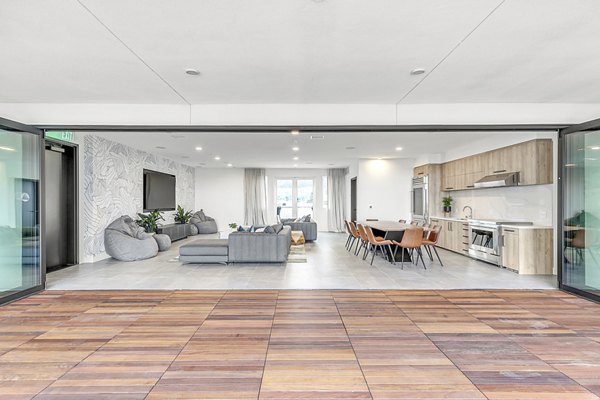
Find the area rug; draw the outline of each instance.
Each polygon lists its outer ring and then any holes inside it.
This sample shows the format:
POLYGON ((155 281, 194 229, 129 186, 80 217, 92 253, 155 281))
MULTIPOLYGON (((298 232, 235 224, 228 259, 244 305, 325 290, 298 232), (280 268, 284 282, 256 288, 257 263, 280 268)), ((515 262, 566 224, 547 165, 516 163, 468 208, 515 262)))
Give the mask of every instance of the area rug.
POLYGON ((290 263, 306 263, 307 261, 307 257, 306 253, 305 246, 304 244, 300 244, 298 245, 291 245, 290 249, 290 253, 289 253, 287 262, 290 263))

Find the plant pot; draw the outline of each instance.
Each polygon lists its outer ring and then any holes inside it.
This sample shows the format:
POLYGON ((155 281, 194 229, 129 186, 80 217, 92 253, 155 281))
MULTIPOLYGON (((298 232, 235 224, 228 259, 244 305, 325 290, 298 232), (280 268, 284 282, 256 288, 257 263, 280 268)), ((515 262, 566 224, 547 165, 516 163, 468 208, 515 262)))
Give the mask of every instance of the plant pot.
POLYGON ((452 209, 451 206, 444 206, 443 209, 444 212, 447 213, 451 213, 452 209))

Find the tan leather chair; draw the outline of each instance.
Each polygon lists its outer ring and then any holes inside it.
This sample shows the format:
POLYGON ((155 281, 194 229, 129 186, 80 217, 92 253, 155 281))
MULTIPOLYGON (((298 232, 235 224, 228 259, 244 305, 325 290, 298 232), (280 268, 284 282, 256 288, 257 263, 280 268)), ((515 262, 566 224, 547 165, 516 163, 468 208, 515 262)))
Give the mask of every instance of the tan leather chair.
POLYGON ((378 249, 381 250, 382 254, 391 262, 394 264, 394 260, 391 245, 394 243, 390 240, 386 240, 380 237, 375 237, 375 236, 370 226, 365 226, 364 229, 367 237, 368 245, 367 250, 373 252, 372 258, 370 264, 372 265, 376 253, 378 249), (382 247, 387 247, 388 253, 385 252, 382 247))
POLYGON ((412 221, 411 220, 410 225, 416 226, 419 226, 419 222, 417 221, 412 221))
POLYGON ((400 248, 402 252, 401 259, 401 265, 403 270, 404 256, 404 250, 406 249, 417 250, 417 264, 419 256, 425 269, 426 269, 422 255, 421 247, 423 243, 423 235, 424 229, 421 227, 413 227, 405 230, 403 234, 402 240, 399 242, 394 240, 393 243, 397 246, 394 252, 394 260, 396 255, 398 248, 400 248))
MULTIPOLYGON (((348 221, 348 225, 350 229, 350 231, 353 237, 352 243, 350 245, 348 250, 351 251, 353 246, 355 242, 357 242, 356 249, 357 251, 361 238, 359 232, 356 226, 353 221, 348 221)), ((355 254, 357 254, 356 251, 355 254)))
POLYGON ((427 238, 423 242, 423 246, 428 253, 429 257, 433 262, 432 249, 435 254, 442 267, 444 266, 439 255, 436 248, 442 228, 442 225, 434 225, 429 231, 427 238))
POLYGON ((344 220, 345 227, 348 234, 348 237, 345 246, 348 251, 350 246, 353 244, 353 240, 355 239, 350 228, 349 223, 347 220, 344 220))
MULTIPOLYGON (((365 250, 363 256, 363 260, 366 258, 369 245, 369 241, 367 233, 365 226, 361 224, 357 224, 357 226, 361 241, 361 244, 360 249, 357 249, 356 254, 358 255, 363 248, 363 246, 365 250)), ((375 238, 377 241, 381 241, 385 239, 384 238, 380 236, 376 236, 375 238)))

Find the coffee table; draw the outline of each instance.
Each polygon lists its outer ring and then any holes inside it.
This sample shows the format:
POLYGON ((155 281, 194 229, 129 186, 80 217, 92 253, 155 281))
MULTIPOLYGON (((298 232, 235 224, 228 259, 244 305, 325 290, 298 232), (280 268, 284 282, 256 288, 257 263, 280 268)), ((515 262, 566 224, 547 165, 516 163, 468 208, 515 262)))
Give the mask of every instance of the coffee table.
POLYGON ((292 244, 297 245, 304 244, 305 242, 304 234, 303 231, 291 231, 291 240, 292 244))

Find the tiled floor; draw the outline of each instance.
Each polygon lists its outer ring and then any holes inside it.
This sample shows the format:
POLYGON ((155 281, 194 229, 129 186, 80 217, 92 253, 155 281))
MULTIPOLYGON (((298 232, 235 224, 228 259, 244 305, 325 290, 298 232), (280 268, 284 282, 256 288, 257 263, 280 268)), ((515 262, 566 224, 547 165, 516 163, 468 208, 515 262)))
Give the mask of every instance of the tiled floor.
POLYGON ((0 308, 0 399, 92 399, 449 399, 599 399, 600 389, 600 305, 557 291, 340 291, 48 291, 0 308))
POLYGON ((427 271, 421 266, 406 264, 404 270, 377 257, 373 266, 345 250, 344 245, 346 234, 320 233, 317 242, 306 244, 308 263, 221 265, 182 265, 177 259, 178 247, 186 241, 176 242, 171 250, 149 260, 127 263, 110 260, 89 264, 82 264, 48 274, 47 287, 52 290, 121 289, 218 289, 222 290, 235 289, 551 289, 557 286, 555 276, 525 276, 440 249, 440 254, 446 266, 442 267, 436 262, 427 264, 427 271))

